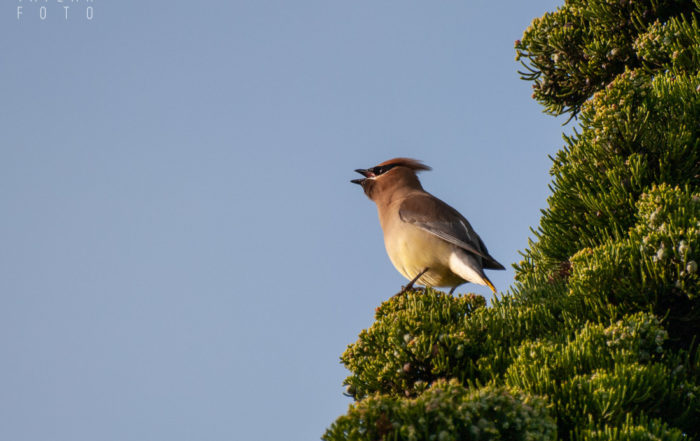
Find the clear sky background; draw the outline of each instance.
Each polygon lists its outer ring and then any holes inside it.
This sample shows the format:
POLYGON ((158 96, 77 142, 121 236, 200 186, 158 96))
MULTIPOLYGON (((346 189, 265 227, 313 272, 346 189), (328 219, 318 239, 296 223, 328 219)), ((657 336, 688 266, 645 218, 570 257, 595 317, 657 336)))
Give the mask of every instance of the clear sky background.
MULTIPOLYGON (((530 85, 518 78, 513 45, 533 18, 555 8, 557 1, 422 1, 108 1, 78 2, 1 0, 0 23, 0 439, 9 441, 240 440, 315 440, 351 403, 341 392, 346 372, 338 357, 373 320, 374 309, 406 283, 387 258, 374 206, 350 180, 358 177, 353 171, 399 155, 422 159, 435 170, 421 175, 425 187, 463 213, 507 271, 488 273, 498 289, 506 291, 514 279, 510 263, 517 262, 547 201, 551 154, 561 147, 562 120, 546 116, 531 98, 530 85), (85 19, 86 6, 93 6, 93 20, 85 19), (46 20, 40 18, 39 6, 46 6, 46 20)), ((490 295, 487 288, 467 284, 457 291, 490 295)))

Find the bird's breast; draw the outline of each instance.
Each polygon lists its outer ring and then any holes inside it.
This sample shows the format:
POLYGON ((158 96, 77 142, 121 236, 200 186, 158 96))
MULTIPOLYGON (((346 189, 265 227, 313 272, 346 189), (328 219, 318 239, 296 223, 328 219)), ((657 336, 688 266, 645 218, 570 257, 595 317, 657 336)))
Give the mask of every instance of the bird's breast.
POLYGON ((452 272, 449 266, 449 262, 454 246, 443 240, 411 224, 400 221, 395 223, 384 226, 385 247, 391 261, 398 271, 405 277, 410 280, 427 267, 431 269, 419 279, 418 283, 431 286, 454 286, 464 283, 463 279, 452 272))

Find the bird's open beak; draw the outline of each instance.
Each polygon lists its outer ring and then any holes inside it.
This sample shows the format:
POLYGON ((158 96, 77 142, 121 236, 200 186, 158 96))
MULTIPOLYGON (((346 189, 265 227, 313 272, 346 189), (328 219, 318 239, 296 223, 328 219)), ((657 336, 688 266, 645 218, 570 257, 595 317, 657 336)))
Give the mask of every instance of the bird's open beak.
POLYGON ((350 182, 355 184, 362 185, 368 175, 368 171, 364 169, 356 169, 355 172, 356 172, 364 176, 365 176, 365 178, 359 179, 355 179, 350 181, 350 182))

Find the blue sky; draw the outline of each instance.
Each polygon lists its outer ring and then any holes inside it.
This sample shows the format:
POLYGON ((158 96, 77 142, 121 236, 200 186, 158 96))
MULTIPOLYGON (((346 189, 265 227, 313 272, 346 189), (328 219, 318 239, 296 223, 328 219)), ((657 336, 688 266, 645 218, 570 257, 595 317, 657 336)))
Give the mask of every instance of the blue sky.
MULTIPOLYGON (((497 288, 504 291, 512 284, 512 268, 547 202, 549 158, 561 145, 562 120, 546 116, 530 97, 530 85, 518 79, 513 44, 532 19, 556 7, 556 2, 428 2, 228 1, 180 2, 109 1, 77 2, 4 0, 0 12, 0 98, 0 241, 0 440, 298 440, 317 439, 351 401, 341 394, 346 373, 338 357, 373 320, 374 309, 406 283, 386 257, 374 205, 349 180, 357 177, 353 171, 399 155, 422 159, 435 170, 421 175, 426 188, 462 212, 507 271, 488 273, 497 288)), ((488 288, 465 284, 458 291, 488 294, 488 288)))

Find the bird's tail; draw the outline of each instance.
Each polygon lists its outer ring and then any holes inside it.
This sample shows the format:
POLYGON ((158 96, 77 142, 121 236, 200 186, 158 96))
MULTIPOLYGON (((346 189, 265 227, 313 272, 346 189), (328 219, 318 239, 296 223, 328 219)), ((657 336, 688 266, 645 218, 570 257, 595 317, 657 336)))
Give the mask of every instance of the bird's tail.
POLYGON ((485 274, 481 266, 481 262, 475 257, 461 250, 457 250, 450 256, 449 267, 452 271, 466 281, 487 286, 492 290, 495 295, 496 292, 495 287, 485 274))
POLYGON ((490 280, 484 275, 482 277, 485 284, 487 286, 491 289, 494 294, 496 294, 496 289, 490 280))

